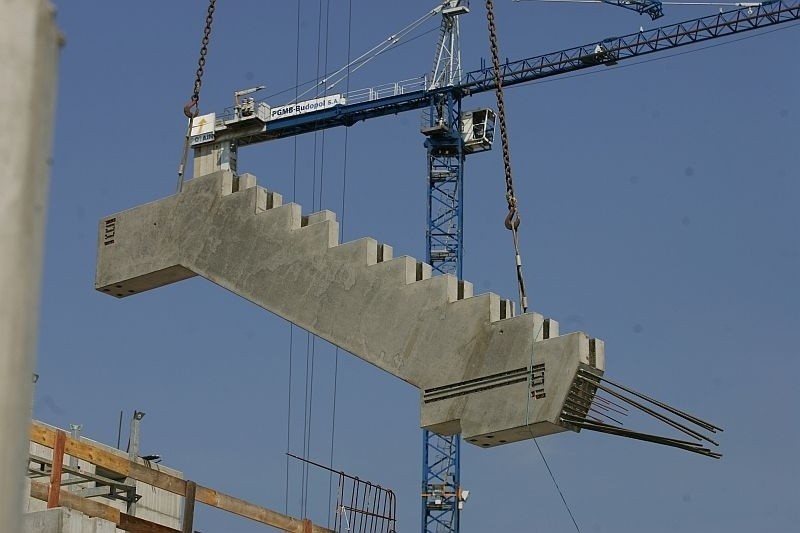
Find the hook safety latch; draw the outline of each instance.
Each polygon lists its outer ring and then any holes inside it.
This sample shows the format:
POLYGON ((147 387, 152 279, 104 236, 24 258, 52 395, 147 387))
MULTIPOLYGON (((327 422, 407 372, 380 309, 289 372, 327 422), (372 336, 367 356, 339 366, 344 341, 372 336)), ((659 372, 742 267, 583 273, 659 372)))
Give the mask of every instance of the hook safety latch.
POLYGON ((520 218, 518 212, 515 207, 510 207, 508 214, 505 219, 505 227, 509 230, 513 231, 517 230, 520 224, 520 218))

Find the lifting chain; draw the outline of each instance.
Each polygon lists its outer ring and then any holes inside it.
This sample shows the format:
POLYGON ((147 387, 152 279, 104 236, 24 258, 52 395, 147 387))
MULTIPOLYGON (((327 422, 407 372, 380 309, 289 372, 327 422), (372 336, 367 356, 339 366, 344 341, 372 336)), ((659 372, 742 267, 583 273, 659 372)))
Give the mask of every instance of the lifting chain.
POLYGON ((178 184, 177 189, 180 193, 183 183, 183 179, 190 141, 192 124, 193 119, 199 114, 199 100, 202 81, 212 26, 216 0, 209 0, 209 4, 206 18, 203 38, 201 44, 200 53, 192 95, 190 101, 184 106, 183 111, 188 120, 187 132, 181 161, 179 166, 178 175, 178 184))
POLYGON ((206 58, 215 8, 216 0, 210 0, 206 19, 205 23, 204 34, 201 45, 193 92, 190 102, 184 108, 184 114, 191 119, 197 116, 199 109, 199 99, 206 58))
POLYGON ((496 96, 505 174, 506 196, 508 207, 508 213, 505 220, 505 227, 512 231, 513 237, 520 304, 523 313, 527 312, 528 305, 522 269, 522 263, 519 249, 518 230, 520 223, 520 219, 515 196, 512 176, 505 110, 501 77, 493 1, 486 0, 486 6, 490 44, 496 89, 496 96))

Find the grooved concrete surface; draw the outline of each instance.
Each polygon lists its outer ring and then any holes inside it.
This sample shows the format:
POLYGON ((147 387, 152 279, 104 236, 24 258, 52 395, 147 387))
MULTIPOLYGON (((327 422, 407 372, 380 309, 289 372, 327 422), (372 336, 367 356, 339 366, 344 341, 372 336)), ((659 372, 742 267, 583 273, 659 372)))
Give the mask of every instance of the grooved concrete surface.
POLYGON ((221 171, 186 182, 179 194, 104 218, 99 223, 96 289, 120 298, 199 275, 288 320, 421 389, 421 425, 442 434, 461 432, 468 442, 487 447, 566 430, 558 420, 579 363, 604 370, 604 344, 581 333, 558 336, 558 324, 534 312, 514 317, 511 303, 492 293, 472 296, 472 285, 449 275, 430 277, 431 267, 408 257, 392 258, 392 249, 369 238, 338 244, 338 225, 332 212, 324 211, 304 216, 297 204, 282 205, 280 195, 255 185, 255 176, 221 171), (537 365, 544 365, 540 375, 532 369, 537 365))

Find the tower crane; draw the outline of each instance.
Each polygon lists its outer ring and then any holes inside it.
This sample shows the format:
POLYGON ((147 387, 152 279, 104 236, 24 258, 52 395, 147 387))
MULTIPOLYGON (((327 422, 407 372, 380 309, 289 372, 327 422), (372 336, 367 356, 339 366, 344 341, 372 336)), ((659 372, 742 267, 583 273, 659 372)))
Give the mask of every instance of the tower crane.
MULTIPOLYGON (((463 181, 465 156, 492 149, 495 116, 491 108, 462 112, 462 98, 496 89, 493 68, 485 66, 462 74, 459 44, 459 17, 469 12, 467 0, 445 0, 430 13, 442 15, 441 26, 432 73, 423 79, 409 80, 345 94, 325 94, 321 97, 276 107, 248 98, 238 99, 257 89, 237 92, 235 106, 228 112, 194 117, 188 142, 194 149, 194 175, 222 169, 235 171, 239 147, 339 126, 350 126, 367 119, 414 110, 424 110, 422 132, 426 136, 428 190, 427 206, 426 260, 435 271, 462 276, 463 248, 463 181)), ((505 87, 591 68, 614 65, 619 61, 784 23, 800 20, 800 0, 781 0, 764 3, 619 37, 609 38, 562 50, 501 64, 500 79, 505 87)), ((458 435, 447 437, 423 431, 422 532, 459 532, 459 510, 467 494, 460 486, 460 439, 458 435)), ((654 20, 662 15, 660 2, 647 0, 603 0, 608 3, 647 14, 654 20)))

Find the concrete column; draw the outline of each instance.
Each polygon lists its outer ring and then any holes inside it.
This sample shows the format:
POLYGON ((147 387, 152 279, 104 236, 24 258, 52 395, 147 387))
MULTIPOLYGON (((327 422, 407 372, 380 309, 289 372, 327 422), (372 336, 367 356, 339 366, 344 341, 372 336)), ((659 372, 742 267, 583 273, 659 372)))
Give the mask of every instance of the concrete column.
POLYGON ((34 364, 47 185, 49 170, 58 51, 60 38, 54 19, 54 10, 47 0, 0 0, 0 84, 0 114, 5 120, 0 132, 0 267, 0 413, 0 531, 20 531, 24 472, 27 453, 34 364))
POLYGON ((225 141, 200 145, 194 147, 193 170, 193 178, 205 176, 221 170, 230 171, 236 174, 237 170, 237 146, 235 142, 229 140, 225 141))

